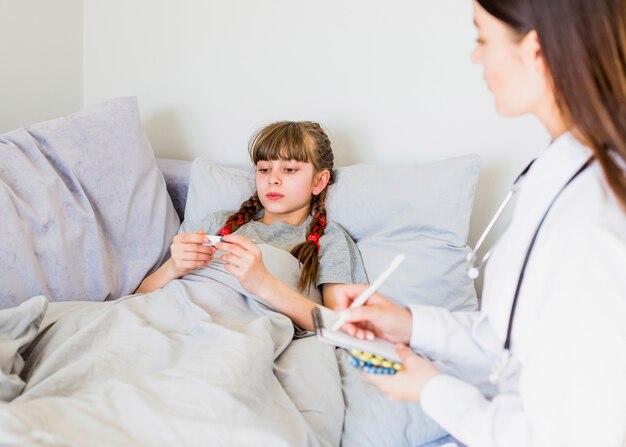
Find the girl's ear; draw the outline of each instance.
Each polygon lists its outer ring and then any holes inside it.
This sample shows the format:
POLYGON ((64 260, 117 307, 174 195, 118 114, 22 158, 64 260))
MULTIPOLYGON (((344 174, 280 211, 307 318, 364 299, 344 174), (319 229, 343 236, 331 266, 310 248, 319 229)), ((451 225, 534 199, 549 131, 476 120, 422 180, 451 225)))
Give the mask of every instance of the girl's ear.
POLYGON ((312 194, 316 196, 320 194, 327 186, 330 179, 330 174, 329 170, 324 170, 315 175, 313 183, 312 194))

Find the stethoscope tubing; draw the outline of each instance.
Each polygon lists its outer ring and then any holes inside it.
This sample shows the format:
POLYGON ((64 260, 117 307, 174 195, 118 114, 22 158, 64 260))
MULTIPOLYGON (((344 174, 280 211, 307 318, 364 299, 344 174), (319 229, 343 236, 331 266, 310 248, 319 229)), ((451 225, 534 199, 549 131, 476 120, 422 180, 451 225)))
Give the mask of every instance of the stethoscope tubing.
MULTIPOLYGON (((526 268, 540 231, 549 213, 560 196, 571 183, 584 171, 590 166, 594 159, 592 155, 562 187, 557 193, 548 206, 537 226, 527 249, 517 283, 508 320, 506 337, 503 345, 501 357, 493 366, 489 380, 495 384, 499 382, 502 371, 506 368, 510 355, 511 336, 518 300, 524 279, 526 268)), ((478 277, 480 267, 486 263, 491 254, 492 250, 488 250, 479 263, 475 264, 476 255, 478 250, 517 190, 517 185, 527 172, 535 161, 533 159, 526 168, 519 174, 510 190, 483 233, 480 238, 474 249, 468 254, 467 259, 470 264, 468 271, 468 276, 473 279, 478 277)))
POLYGON ((480 237, 477 243, 471 251, 467 254, 466 259, 470 266, 467 273, 470 278, 474 280, 477 279, 480 274, 480 270, 487 262, 491 255, 492 249, 489 249, 478 263, 475 263, 478 251, 481 247, 494 226, 509 203, 517 192, 519 183, 527 173, 536 160, 537 159, 532 159, 528 164, 520 173, 516 178, 506 196, 480 237))
POLYGON ((523 264, 519 276, 510 313, 506 338, 503 347, 504 350, 509 351, 510 347, 512 330, 514 318, 517 306, 517 303, 523 282, 527 266, 538 236, 541 229, 549 213, 560 196, 571 183, 584 171, 590 166, 594 159, 592 155, 577 171, 559 191, 552 200, 539 222, 527 249, 523 264))

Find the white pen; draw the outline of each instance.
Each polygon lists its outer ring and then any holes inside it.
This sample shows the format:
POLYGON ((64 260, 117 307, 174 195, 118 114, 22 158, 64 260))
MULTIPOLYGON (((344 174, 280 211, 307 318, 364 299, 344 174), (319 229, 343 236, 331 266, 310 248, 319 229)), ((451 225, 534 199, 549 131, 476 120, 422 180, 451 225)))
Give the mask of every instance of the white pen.
MULTIPOLYGON (((350 306, 352 308, 362 306, 372 294, 378 290, 378 289, 391 274, 406 258, 404 254, 399 254, 394 257, 387 269, 367 288, 354 300, 350 306)), ((346 319, 340 317, 335 323, 332 328, 333 331, 337 331, 346 323, 346 319)))

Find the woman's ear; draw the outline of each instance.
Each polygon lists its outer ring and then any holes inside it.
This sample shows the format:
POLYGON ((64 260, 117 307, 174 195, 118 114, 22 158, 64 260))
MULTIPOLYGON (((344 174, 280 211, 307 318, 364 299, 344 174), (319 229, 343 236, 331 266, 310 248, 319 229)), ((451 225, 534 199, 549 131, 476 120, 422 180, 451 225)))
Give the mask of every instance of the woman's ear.
POLYGON ((312 194, 316 196, 320 194, 327 186, 330 179, 330 174, 329 170, 323 170, 315 175, 314 178, 313 186, 312 190, 312 194))
POLYGON ((523 61, 529 69, 541 75, 542 77, 546 75, 547 71, 540 44, 539 38, 536 30, 532 30, 523 37, 521 44, 523 61))

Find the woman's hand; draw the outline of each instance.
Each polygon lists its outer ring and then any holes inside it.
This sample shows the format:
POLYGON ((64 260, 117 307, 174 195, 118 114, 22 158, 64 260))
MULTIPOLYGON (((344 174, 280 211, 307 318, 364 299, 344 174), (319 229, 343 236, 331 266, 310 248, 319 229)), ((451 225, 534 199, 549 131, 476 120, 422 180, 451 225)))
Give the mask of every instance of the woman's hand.
POLYGON ((403 308, 379 293, 374 293, 362 307, 347 309, 358 295, 366 289, 368 285, 344 285, 337 287, 334 291, 334 306, 336 311, 341 311, 342 316, 344 312, 347 322, 342 329, 349 334, 364 339, 373 339, 377 337, 383 338, 393 342, 409 344, 412 328, 412 314, 407 308, 403 308))
POLYGON ((213 257, 216 247, 203 245, 208 239, 203 231, 199 231, 196 233, 182 233, 175 236, 170 248, 171 253, 170 266, 170 272, 173 277, 179 278, 189 273, 193 270, 197 268, 206 266, 213 257))
POLYGON ((226 253, 220 256, 225 263, 225 269, 238 279, 244 289, 253 294, 260 296, 264 296, 264 286, 268 285, 273 277, 264 264, 262 257, 262 253, 259 247, 249 239, 243 236, 230 234, 223 237, 223 242, 219 242, 216 246, 217 249, 226 253))
POLYGON ((419 356, 412 352, 407 346, 399 344, 396 348, 399 355, 402 360, 403 366, 402 370, 393 375, 378 375, 365 373, 368 379, 377 386, 390 398, 396 400, 402 400, 420 403, 422 390, 427 383, 434 377, 440 373, 430 361, 419 356))

